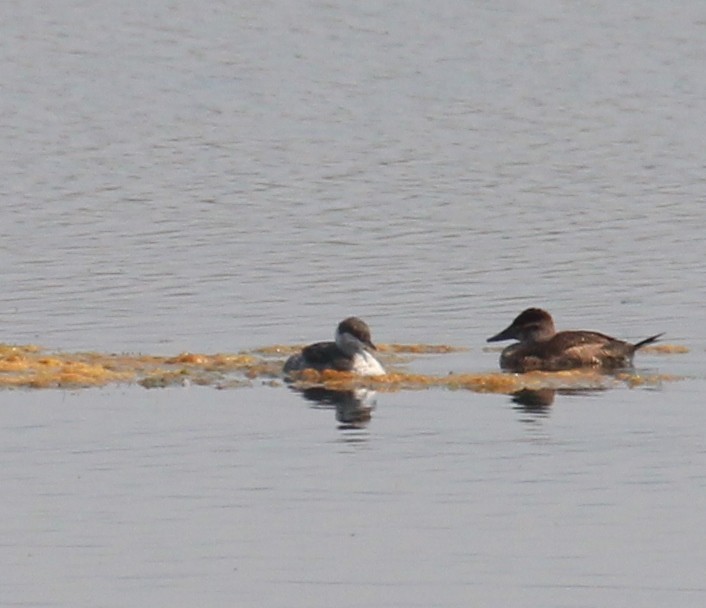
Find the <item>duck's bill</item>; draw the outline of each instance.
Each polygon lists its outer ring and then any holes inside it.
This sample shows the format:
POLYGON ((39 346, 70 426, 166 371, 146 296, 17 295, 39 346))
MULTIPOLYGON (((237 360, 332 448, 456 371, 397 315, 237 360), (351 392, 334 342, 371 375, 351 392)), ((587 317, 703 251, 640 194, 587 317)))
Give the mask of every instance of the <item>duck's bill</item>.
POLYGON ((507 340, 514 339, 514 329, 511 325, 499 333, 487 339, 487 342, 494 342, 507 340))

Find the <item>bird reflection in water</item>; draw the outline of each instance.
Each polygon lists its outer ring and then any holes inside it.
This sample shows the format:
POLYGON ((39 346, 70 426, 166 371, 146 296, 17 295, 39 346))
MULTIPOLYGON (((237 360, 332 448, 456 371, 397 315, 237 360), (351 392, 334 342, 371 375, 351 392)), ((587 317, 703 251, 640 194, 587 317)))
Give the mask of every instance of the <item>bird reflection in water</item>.
POLYGON ((548 407, 553 404, 556 394, 556 389, 547 388, 539 389, 531 389, 525 388, 511 394, 512 402, 520 406, 521 410, 530 413, 546 415, 548 407))
POLYGON ((376 403, 376 392, 368 389, 361 388, 349 390, 334 390, 322 387, 299 388, 291 387, 294 391, 298 392, 307 400, 313 402, 315 408, 327 409, 335 408, 336 419, 341 430, 362 429, 366 427, 372 418, 372 412, 376 403))
POLYGON ((530 389, 526 388, 515 392, 510 395, 513 403, 517 405, 516 409, 536 417, 545 417, 549 415, 550 408, 554 403, 557 393, 564 396, 591 395, 605 391, 605 388, 594 388, 564 389, 545 388, 539 389, 530 389))

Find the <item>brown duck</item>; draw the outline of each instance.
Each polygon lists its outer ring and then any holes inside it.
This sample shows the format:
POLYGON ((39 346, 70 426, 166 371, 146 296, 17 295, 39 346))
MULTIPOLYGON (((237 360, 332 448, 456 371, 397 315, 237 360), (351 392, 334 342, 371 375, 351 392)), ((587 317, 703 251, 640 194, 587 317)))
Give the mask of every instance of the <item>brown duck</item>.
POLYGON ((492 342, 514 339, 519 341, 507 347, 501 352, 500 365, 502 369, 517 372, 536 370, 554 371, 586 367, 609 369, 631 367, 634 353, 640 348, 657 340, 662 334, 655 335, 633 344, 619 340, 598 332, 580 330, 556 332, 552 317, 547 311, 537 308, 528 308, 516 317, 510 326, 486 340, 492 342))

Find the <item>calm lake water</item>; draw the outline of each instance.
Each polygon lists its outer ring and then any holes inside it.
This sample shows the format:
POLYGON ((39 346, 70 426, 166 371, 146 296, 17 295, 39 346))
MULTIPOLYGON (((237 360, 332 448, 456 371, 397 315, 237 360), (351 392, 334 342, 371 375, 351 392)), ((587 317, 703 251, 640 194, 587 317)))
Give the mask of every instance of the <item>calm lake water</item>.
POLYGON ((663 330, 666 342, 688 347, 683 355, 638 354, 638 369, 682 378, 645 388, 557 394, 552 405, 520 405, 507 396, 440 390, 380 393, 368 420, 350 425, 346 409, 309 400, 284 387, 144 389, 126 385, 85 391, 4 391, 0 411, 0 605, 5 606, 638 606, 703 606, 706 601, 706 464, 704 394, 706 390, 706 160, 706 3, 641 1, 572 3, 544 0, 523 5, 507 2, 122 2, 60 0, 50 3, 4 2, 0 11, 0 197, 1 341, 64 350, 161 354, 234 352, 255 347, 329 339, 339 320, 353 313, 369 321, 376 342, 451 344, 470 348, 464 353, 419 357, 409 366, 424 373, 481 372, 497 369, 497 352, 483 351, 484 341, 529 305, 547 307, 560 327, 594 329, 634 341, 663 330))

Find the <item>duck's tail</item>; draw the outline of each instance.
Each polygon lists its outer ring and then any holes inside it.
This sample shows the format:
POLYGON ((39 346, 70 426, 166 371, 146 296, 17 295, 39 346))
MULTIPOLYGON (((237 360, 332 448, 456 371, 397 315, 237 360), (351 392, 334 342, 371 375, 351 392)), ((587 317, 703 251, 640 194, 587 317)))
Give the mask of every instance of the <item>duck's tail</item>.
POLYGON ((641 348, 658 340, 662 336, 664 335, 664 332, 647 338, 633 345, 635 351, 641 348))

